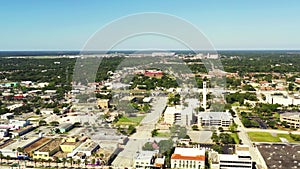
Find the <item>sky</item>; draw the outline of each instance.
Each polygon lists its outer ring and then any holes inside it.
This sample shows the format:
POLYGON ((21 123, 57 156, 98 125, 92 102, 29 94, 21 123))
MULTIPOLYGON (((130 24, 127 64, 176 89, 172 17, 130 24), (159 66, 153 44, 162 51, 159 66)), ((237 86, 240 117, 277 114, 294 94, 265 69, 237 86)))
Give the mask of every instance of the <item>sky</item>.
MULTIPOLYGON (((46 1, 34 0, 0 0, 0 50, 81 50, 89 39, 98 31, 106 25, 122 17, 138 13, 149 12, 158 12, 172 15, 183 19, 197 27, 208 39, 215 48, 227 50, 237 49, 239 50, 300 49, 300 1, 296 0, 249 0, 245 1, 235 0, 164 0, 153 0, 149 1, 143 0, 115 0, 111 1, 99 0, 51 0, 46 1)), ((139 36, 123 41, 115 47, 116 49, 149 48, 157 48, 161 46, 174 49, 181 48, 178 44, 169 39, 146 35, 145 37, 139 36)))

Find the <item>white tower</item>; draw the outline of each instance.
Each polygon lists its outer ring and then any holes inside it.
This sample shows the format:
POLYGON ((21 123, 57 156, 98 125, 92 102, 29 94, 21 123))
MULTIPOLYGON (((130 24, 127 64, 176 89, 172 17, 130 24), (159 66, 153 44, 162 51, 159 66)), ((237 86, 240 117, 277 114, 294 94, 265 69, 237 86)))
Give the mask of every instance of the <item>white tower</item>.
POLYGON ((206 112, 206 99, 207 91, 206 87, 206 83, 204 80, 203 85, 203 104, 204 112, 206 112))

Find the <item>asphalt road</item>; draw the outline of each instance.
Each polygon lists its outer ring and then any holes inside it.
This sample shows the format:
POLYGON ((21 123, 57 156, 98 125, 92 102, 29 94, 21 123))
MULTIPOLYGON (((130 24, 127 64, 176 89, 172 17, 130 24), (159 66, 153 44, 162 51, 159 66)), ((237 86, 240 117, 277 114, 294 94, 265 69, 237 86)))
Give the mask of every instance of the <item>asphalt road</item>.
POLYGON ((142 150, 143 145, 147 142, 151 140, 153 140, 151 136, 151 132, 155 127, 155 125, 164 109, 166 105, 167 101, 167 97, 156 97, 152 105, 153 110, 150 114, 149 112, 142 121, 140 125, 137 129, 137 132, 130 137, 129 140, 125 146, 123 151, 119 153, 117 157, 115 159, 112 164, 113 167, 116 168, 132 167, 134 160, 134 158, 137 152, 142 150))

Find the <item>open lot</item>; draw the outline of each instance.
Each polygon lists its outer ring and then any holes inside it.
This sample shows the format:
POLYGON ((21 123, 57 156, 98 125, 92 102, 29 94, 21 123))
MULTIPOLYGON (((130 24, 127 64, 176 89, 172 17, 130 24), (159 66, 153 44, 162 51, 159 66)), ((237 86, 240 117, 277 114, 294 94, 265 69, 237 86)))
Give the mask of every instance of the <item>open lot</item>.
POLYGON ((282 141, 278 138, 280 137, 275 137, 271 135, 273 134, 266 132, 248 132, 248 135, 251 141, 256 142, 280 142, 282 141))
POLYGON ((298 142, 293 140, 290 136, 289 134, 280 134, 282 133, 274 134, 272 135, 271 133, 267 132, 248 132, 248 135, 251 140, 251 141, 256 142, 281 142, 280 138, 285 138, 288 142, 293 143, 300 143, 298 140, 298 142))
POLYGON ((129 117, 123 117, 125 116, 122 117, 118 120, 117 125, 137 125, 142 121, 145 116, 129 117))

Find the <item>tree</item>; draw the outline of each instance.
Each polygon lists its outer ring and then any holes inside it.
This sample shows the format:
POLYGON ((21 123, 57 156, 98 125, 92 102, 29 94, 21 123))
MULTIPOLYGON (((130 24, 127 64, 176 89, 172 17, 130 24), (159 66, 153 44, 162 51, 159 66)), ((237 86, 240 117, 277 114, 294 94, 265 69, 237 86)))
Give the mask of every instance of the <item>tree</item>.
POLYGON ((130 135, 136 132, 136 128, 132 125, 129 125, 127 132, 129 135, 130 135))
POLYGON ((4 156, 3 155, 1 151, 0 154, 0 161, 1 159, 0 166, 2 164, 2 160, 4 156))
POLYGON ((63 165, 65 168, 65 164, 67 160, 66 158, 62 158, 63 165))
POLYGON ((59 122, 57 121, 51 121, 50 124, 52 126, 58 126, 59 124, 59 122))
POLYGON ((40 120, 39 122, 39 126, 43 126, 47 125, 47 122, 44 120, 40 120))
POLYGON ((142 148, 142 150, 148 151, 152 151, 155 149, 152 147, 152 143, 150 142, 149 142, 145 143, 145 144, 142 148))
POLYGON ((93 158, 91 162, 93 164, 97 163, 96 162, 95 158, 93 158))
POLYGON ((198 125, 193 125, 192 128, 192 130, 197 131, 199 131, 198 125))
POLYGON ((37 109, 35 112, 35 114, 40 115, 41 113, 40 109, 37 109))
POLYGON ((222 132, 224 131, 223 127, 219 127, 218 129, 221 133, 222 132))
POLYGON ((211 135, 211 140, 215 143, 219 143, 219 137, 216 132, 213 132, 212 137, 211 135))
POLYGON ((53 113, 56 114, 60 114, 60 110, 56 107, 53 109, 53 113))
POLYGON ((162 153, 168 152, 167 151, 172 149, 174 142, 170 139, 168 140, 161 140, 158 144, 159 148, 159 152, 162 153))
POLYGON ((81 162, 80 158, 79 160, 78 158, 76 162, 78 166, 78 168, 81 162))
POLYGON ((219 144, 215 144, 210 148, 217 152, 221 154, 222 152, 222 146, 218 145, 219 144))
POLYGON ((155 129, 152 131, 151 132, 152 137, 154 137, 158 135, 158 131, 159 130, 155 129))
POLYGON ((230 132, 234 133, 235 132, 236 132, 238 125, 236 123, 232 123, 229 127, 230 132))

